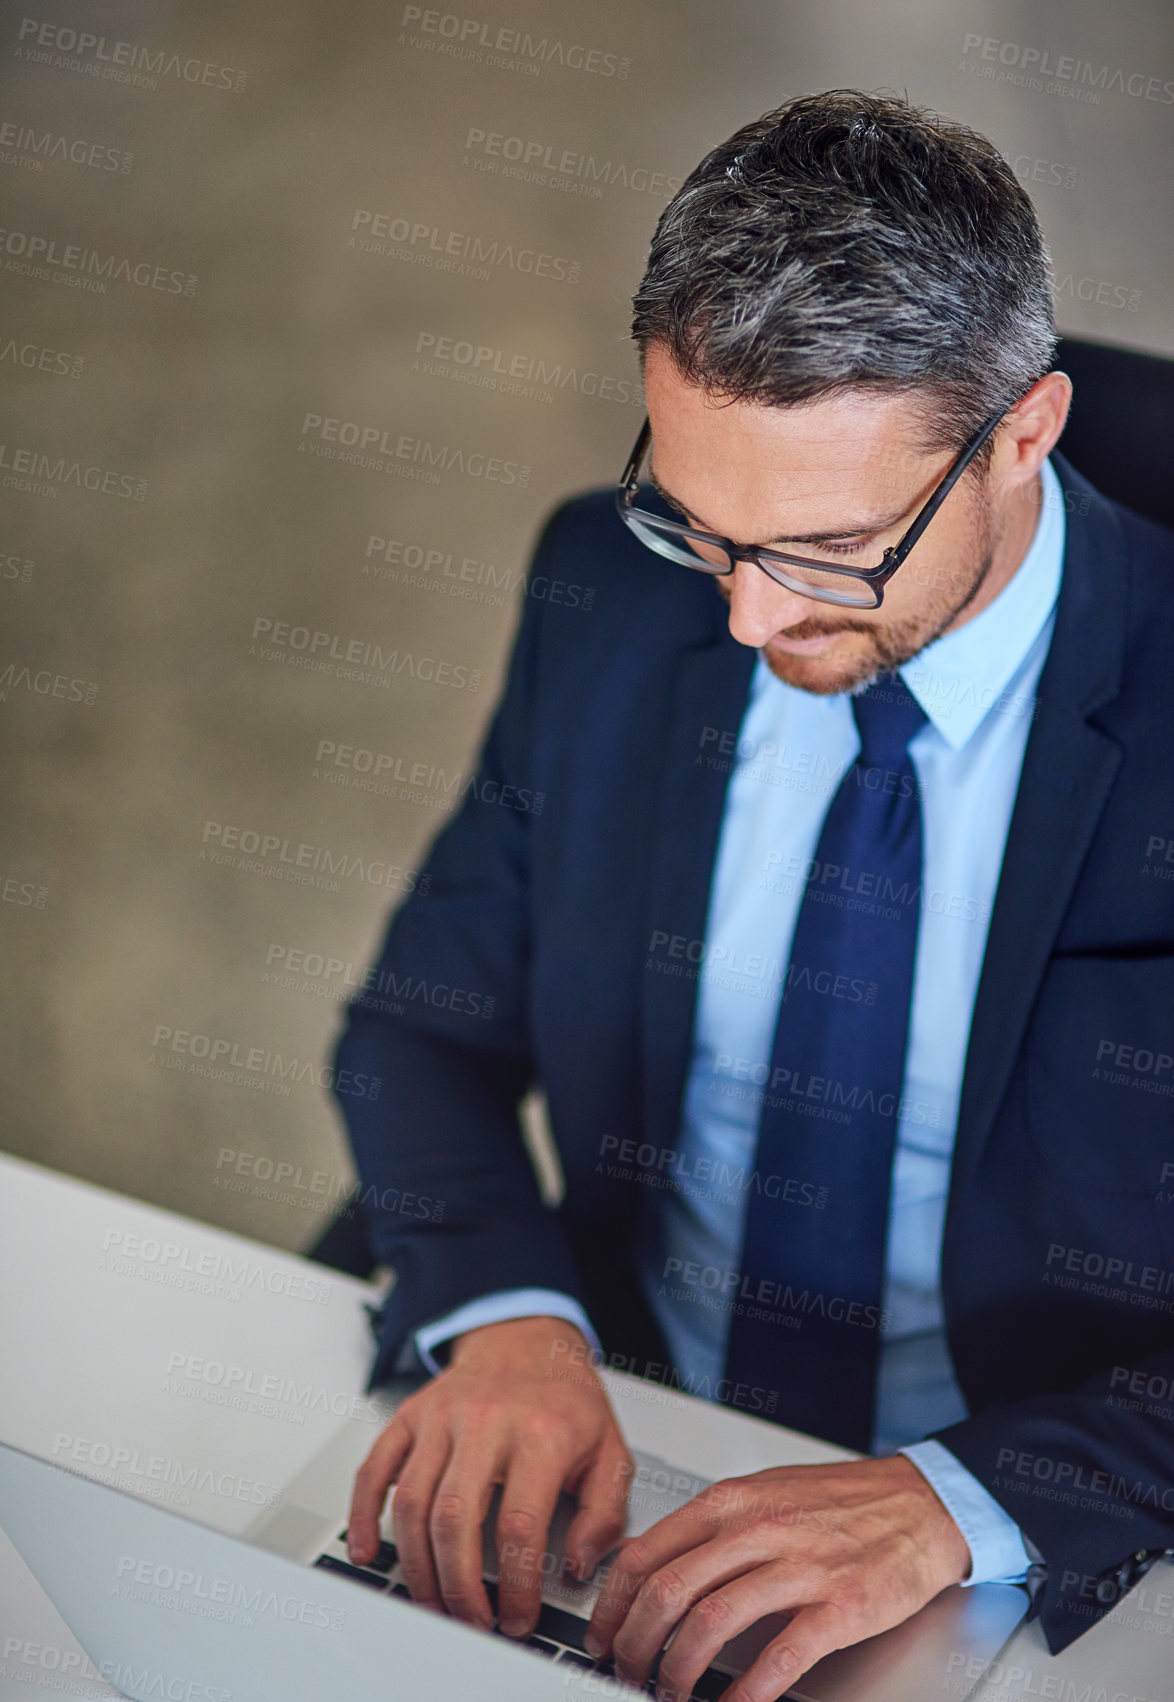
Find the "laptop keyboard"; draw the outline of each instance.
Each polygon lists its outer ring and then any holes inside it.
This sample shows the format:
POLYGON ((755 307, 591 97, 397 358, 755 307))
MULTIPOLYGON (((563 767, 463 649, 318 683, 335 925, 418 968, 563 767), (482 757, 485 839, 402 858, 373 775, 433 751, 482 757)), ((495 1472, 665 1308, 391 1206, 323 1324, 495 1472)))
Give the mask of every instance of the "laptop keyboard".
MULTIPOLYGON (((542 1601, 535 1631, 527 1638, 510 1640, 546 1659, 595 1671, 606 1677, 616 1677, 611 1659, 596 1661, 586 1653, 583 1640, 588 1621, 561 1608, 542 1601)), ((327 1551, 320 1554, 313 1564, 379 1592, 410 1600, 410 1593, 400 1573, 396 1548, 392 1543, 381 1541, 378 1555, 363 1568, 327 1551)), ((690 1702, 715 1702, 733 1679, 710 1667, 696 1682, 690 1702)), ((497 1583, 486 1577, 484 1584, 495 1618, 498 1610, 497 1583)), ((659 1658, 644 1689, 649 1696, 655 1696, 655 1675, 659 1658)), ((345 1528, 337 1542, 345 1543, 345 1528)))

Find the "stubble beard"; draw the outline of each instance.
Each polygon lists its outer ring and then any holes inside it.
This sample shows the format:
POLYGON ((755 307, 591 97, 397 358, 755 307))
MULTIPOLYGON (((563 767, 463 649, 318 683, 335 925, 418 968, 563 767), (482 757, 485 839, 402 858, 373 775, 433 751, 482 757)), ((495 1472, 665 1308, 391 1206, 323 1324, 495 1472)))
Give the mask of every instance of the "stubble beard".
POLYGON ((770 649, 770 641, 759 650, 768 668, 779 680, 814 695, 834 695, 862 691, 880 675, 894 672, 940 636, 975 599, 992 565, 997 540, 990 507, 984 503, 979 512, 973 567, 963 595, 932 600, 916 615, 887 624, 849 619, 829 624, 817 616, 787 630, 787 637, 799 640, 840 633, 859 633, 869 641, 845 657, 804 657, 770 649))

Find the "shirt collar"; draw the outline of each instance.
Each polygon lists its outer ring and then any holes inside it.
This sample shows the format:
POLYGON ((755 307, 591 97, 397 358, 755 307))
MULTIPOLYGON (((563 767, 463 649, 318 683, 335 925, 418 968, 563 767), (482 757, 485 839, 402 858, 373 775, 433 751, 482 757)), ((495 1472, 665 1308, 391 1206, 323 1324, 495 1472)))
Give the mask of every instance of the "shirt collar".
POLYGON ((1064 492, 1049 459, 1041 467, 1042 499, 1034 537, 1015 574, 987 607, 955 631, 937 638, 897 671, 941 736, 956 750, 966 743, 1002 694, 1047 622, 1059 594, 1065 538, 1064 492))

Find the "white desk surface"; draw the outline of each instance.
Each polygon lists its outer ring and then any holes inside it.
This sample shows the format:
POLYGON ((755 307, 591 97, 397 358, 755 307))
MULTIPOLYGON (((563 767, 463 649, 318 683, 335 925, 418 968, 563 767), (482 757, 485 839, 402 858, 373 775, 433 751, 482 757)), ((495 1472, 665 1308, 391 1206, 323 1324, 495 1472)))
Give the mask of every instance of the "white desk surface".
MULTIPOLYGON (((363 1393, 374 1347, 362 1301, 374 1298, 373 1286, 256 1242, 0 1154, 0 1384, 0 1438, 238 1534, 253 1522, 262 1496, 288 1480, 332 1432, 342 1410, 365 1412, 376 1436, 380 1417, 363 1393)), ((842 1451, 771 1424, 610 1371, 605 1378, 629 1443, 708 1478, 739 1475, 782 1463, 810 1463, 839 1456, 842 1451)), ((32 1685, 103 1698, 118 1694, 96 1676, 88 1680, 75 1664, 79 1646, 0 1531, 0 1702, 30 1702, 32 1685)), ((1093 1672, 1100 1636, 1095 1628, 1058 1658, 1051 1658, 1036 1626, 1019 1630, 982 1702, 1031 1697, 1081 1700, 1093 1672)), ((1114 1638, 1113 1673, 1099 1675, 1106 1702, 1168 1702, 1174 1693, 1174 1618, 1156 1615, 1152 1631, 1138 1630, 1125 1647, 1114 1638)), ((1161 1566, 1147 1578, 1147 1597, 1171 1596, 1174 1567, 1161 1566)), ((1101 1702, 1095 1686, 1086 1702, 1101 1702)))

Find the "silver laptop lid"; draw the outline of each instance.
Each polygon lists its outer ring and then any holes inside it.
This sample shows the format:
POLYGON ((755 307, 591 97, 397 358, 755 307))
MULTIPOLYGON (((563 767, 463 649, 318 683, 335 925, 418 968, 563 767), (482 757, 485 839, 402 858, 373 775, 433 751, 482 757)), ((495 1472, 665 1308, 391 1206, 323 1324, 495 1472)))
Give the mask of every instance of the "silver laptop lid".
POLYGON ((376 1597, 347 1581, 255 1547, 179 1514, 0 1443, 0 1524, 103 1677, 139 1702, 324 1702, 371 1702, 391 1694, 400 1702, 435 1702, 438 1696, 474 1696, 488 1702, 550 1702, 569 1697, 600 1697, 600 1680, 573 1668, 556 1668, 511 1643, 389 1597, 376 1597))
MULTIPOLYGON (((567 1697, 632 1697, 633 1691, 590 1671, 548 1662, 511 1643, 258 1547, 0 1442, 0 1523, 102 1677, 139 1702, 259 1702, 271 1695, 288 1702, 369 1702, 386 1693, 393 1673, 395 1702, 433 1702, 451 1686, 472 1686, 479 1702, 548 1702, 567 1697)), ((906 1625, 826 1659, 789 1694, 805 1702, 929 1702, 960 1697, 959 1670, 971 1674, 995 1657, 1024 1614, 1024 1594, 1009 1586, 947 1591, 906 1625)), ((722 1651, 727 1670, 741 1671, 778 1627, 765 1620, 722 1651)))

